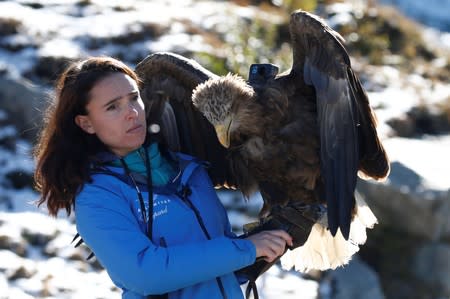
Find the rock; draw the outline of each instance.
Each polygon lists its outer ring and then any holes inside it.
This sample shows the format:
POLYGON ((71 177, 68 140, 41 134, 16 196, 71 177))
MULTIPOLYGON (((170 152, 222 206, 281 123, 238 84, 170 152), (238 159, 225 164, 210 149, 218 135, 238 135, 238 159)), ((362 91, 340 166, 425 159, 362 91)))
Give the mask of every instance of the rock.
POLYGON ((42 121, 42 113, 46 101, 49 97, 44 91, 31 84, 29 81, 22 79, 14 79, 7 76, 0 76, 0 110, 3 110, 7 112, 9 116, 9 120, 18 130, 20 136, 32 141, 36 140, 37 133, 42 121))
POLYGON ((26 267, 23 265, 18 268, 13 270, 6 273, 9 280, 14 280, 22 278, 31 278, 36 272, 36 270, 29 267, 26 267))
POLYGON ((436 296, 432 298, 440 298, 437 296, 448 298, 450 297, 450 245, 442 243, 434 243, 430 244, 426 244, 418 249, 414 258, 412 267, 417 278, 426 283, 436 296))
POLYGON ((425 283, 416 278, 413 274, 413 270, 412 266, 416 249, 429 241, 423 239, 395 229, 394 227, 390 227, 384 226, 382 222, 372 230, 368 230, 368 238, 366 243, 359 251, 358 256, 374 269, 379 276, 386 298, 395 299, 430 299, 427 295, 431 290, 425 287, 425 283))
POLYGON ((402 115, 402 116, 388 120, 386 123, 394 130, 396 135, 402 137, 412 137, 414 136, 416 131, 416 127, 414 122, 411 118, 406 115, 402 115))
POLYGON ((339 299, 384 299, 385 297, 381 288, 380 282, 377 275, 368 265, 362 262, 356 255, 347 266, 340 267, 333 271, 328 272, 325 276, 320 288, 320 298, 339 299))
POLYGON ((12 188, 16 189, 20 189, 28 187, 31 188, 33 187, 33 182, 34 182, 33 178, 33 174, 26 171, 16 169, 6 174, 5 177, 10 183, 12 188))
POLYGON ((358 182, 358 191, 365 199, 377 217, 379 222, 374 229, 368 232, 368 239, 365 245, 361 247, 359 254, 380 276, 386 298, 399 299, 410 299, 448 298, 450 287, 450 217, 450 182, 448 178, 448 161, 446 157, 450 151, 450 135, 437 138, 407 139, 403 138, 393 138, 386 140, 384 144, 391 161, 391 172, 387 181, 383 183, 362 180, 358 182))
POLYGON ((141 22, 137 22, 133 24, 130 24, 124 33, 113 36, 103 37, 93 37, 91 36, 82 38, 82 42, 84 42, 87 48, 92 50, 102 48, 108 45, 129 45, 134 43, 143 41, 156 39, 160 37, 170 31, 170 27, 159 23, 141 22))
POLYGON ((1 48, 8 51, 8 52, 15 53, 18 55, 21 55, 21 51, 25 51, 29 49, 39 48, 39 43, 40 43, 39 39, 31 36, 24 35, 19 33, 20 34, 16 34, 8 36, 4 38, 0 41, 1 48))
POLYGON ((55 237, 52 235, 47 234, 33 231, 30 231, 26 229, 25 228, 22 232, 22 236, 30 245, 42 247, 46 245, 49 241, 55 237))
POLYGON ((406 114, 400 117, 391 119, 387 121, 387 124, 391 126, 396 132, 397 136, 404 137, 411 137, 427 135, 431 135, 448 134, 450 131, 450 119, 447 114, 448 112, 444 109, 437 109, 436 107, 418 106, 414 106, 406 114))
POLYGON ((385 143, 388 154, 391 159, 391 172, 387 181, 383 183, 377 183, 373 181, 359 181, 357 189, 363 196, 381 223, 386 226, 392 226, 396 230, 430 240, 450 239, 450 233, 450 188, 447 171, 448 165, 445 165, 445 152, 450 152, 450 137, 434 140, 412 140, 396 138, 385 143))
POLYGON ((33 68, 25 74, 25 77, 33 81, 43 85, 54 85, 56 79, 62 72, 74 59, 66 57, 40 56, 37 61, 33 68))
POLYGON ((22 27, 22 23, 20 20, 12 18, 8 18, 0 17, 0 36, 4 37, 5 36, 18 33, 20 31, 20 27, 22 27))
POLYGON ((5 195, 1 194, 3 195, 0 195, 0 210, 3 206, 4 207, 6 211, 12 211, 12 210, 14 207, 13 203, 10 196, 5 195))
POLYGON ((398 162, 391 163, 391 175, 387 184, 377 184, 372 182, 362 181, 358 183, 358 191, 362 194, 380 222, 384 225, 392 226, 411 234, 416 235, 431 240, 438 240, 444 237, 448 237, 448 231, 450 207, 449 192, 423 189, 423 181, 421 177, 411 169, 398 162))
POLYGON ((19 256, 23 257, 27 256, 28 252, 27 247, 29 246, 26 242, 8 235, 5 235, 1 234, 0 237, 0 249, 3 249, 8 250, 18 255, 19 256))
MULTIPOLYGON (((4 120, 0 119, 0 146, 1 146, 6 149, 11 151, 15 151, 16 150, 17 138, 17 131, 15 127, 11 125, 9 125, 9 120, 4 120)), ((2 111, 0 111, 0 115, 2 111)))

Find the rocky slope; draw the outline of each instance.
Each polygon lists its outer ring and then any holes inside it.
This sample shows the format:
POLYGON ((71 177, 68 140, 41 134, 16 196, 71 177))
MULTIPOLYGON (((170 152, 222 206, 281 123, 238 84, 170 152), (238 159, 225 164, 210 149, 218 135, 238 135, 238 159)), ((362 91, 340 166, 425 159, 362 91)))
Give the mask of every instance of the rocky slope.
MULTIPOLYGON (((246 76, 250 64, 256 62, 273 62, 285 69, 290 65, 290 53, 286 23, 288 17, 286 6, 275 6, 273 1, 235 1, 231 3, 216 1, 133 1, 126 5, 119 1, 80 1, 76 3, 55 0, 51 1, 0 1, 0 290, 6 290, 6 298, 118 298, 119 294, 98 264, 85 262, 86 249, 73 249, 70 242, 75 230, 70 218, 50 219, 30 204, 38 195, 32 191, 33 165, 31 151, 47 101, 51 96, 51 82, 67 61, 90 55, 108 54, 121 58, 132 66, 149 53, 162 50, 176 52, 196 59, 213 71, 222 74, 231 71, 246 76)), ((328 6, 316 6, 317 11, 346 38, 354 67, 359 72, 380 121, 380 130, 392 161, 392 173, 385 183, 359 181, 358 192, 369 202, 380 222, 369 234, 368 242, 349 265, 338 270, 304 275, 282 271, 276 266, 259 281, 262 298, 337 298, 341 299, 380 298, 445 298, 450 296, 450 196, 448 175, 450 142, 449 135, 450 107, 449 64, 450 50, 443 45, 446 34, 433 31, 401 16, 397 11, 373 4, 367 8, 362 0, 334 4, 327 0, 328 6)), ((257 197, 247 205, 237 193, 222 193, 222 198, 236 229, 254 219, 259 202, 257 197)), ((313 1, 296 1, 303 3, 317 3, 313 1)))

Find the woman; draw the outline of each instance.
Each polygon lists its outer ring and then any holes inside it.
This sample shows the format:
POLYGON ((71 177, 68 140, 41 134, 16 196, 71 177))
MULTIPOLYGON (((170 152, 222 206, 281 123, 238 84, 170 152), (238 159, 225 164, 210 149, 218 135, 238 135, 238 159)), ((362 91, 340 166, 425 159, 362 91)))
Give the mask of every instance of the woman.
POLYGON ((47 111, 46 122, 35 150, 37 165, 35 177, 38 189, 42 194, 39 204, 46 203, 50 214, 56 216, 60 209, 65 209, 69 215, 74 208, 78 232, 108 272, 114 283, 123 290, 122 298, 144 298, 149 295, 165 294, 169 298, 243 298, 235 271, 253 263, 258 256, 270 262, 283 253, 286 245, 292 245, 291 237, 283 231, 278 230, 261 232, 245 239, 236 238, 231 232, 226 212, 218 199, 202 163, 187 155, 167 153, 156 144, 148 141, 144 105, 139 94, 139 80, 134 72, 120 61, 106 57, 95 57, 70 65, 57 81, 55 100, 47 111))

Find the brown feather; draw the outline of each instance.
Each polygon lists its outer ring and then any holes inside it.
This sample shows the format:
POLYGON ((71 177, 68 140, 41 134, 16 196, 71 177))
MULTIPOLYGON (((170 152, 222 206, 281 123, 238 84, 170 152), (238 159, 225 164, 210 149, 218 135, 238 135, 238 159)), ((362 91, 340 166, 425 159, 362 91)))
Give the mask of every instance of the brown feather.
POLYGON ((158 101, 169 101, 176 115, 181 150, 213 163, 210 173, 215 183, 222 186, 235 185, 247 198, 259 189, 265 204, 260 213, 261 217, 266 216, 275 205, 325 203, 327 208, 327 219, 320 219, 310 235, 312 242, 294 263, 301 269, 311 267, 318 269, 326 269, 345 264, 365 241, 365 229, 376 224, 376 218, 364 203, 356 202, 354 195, 358 171, 363 175, 377 179, 385 178, 389 172, 389 161, 376 131, 376 119, 370 107, 368 98, 357 76, 353 73, 343 38, 316 16, 299 10, 291 14, 290 27, 293 55, 293 64, 291 70, 265 83, 251 81, 254 86, 248 85, 243 78, 230 74, 221 78, 213 75, 194 62, 173 54, 163 53, 152 55, 136 67, 149 90, 144 90, 145 98, 156 111, 149 114, 156 115, 163 105, 151 102, 158 101), (222 139, 230 138, 224 144, 230 148, 223 148, 214 134, 213 125, 217 127, 222 139), (192 103, 189 96, 192 91, 192 103), (226 137, 222 138, 224 130, 226 137))
MULTIPOLYGON (((344 39, 317 17, 305 12, 298 11, 292 14, 290 26, 293 46, 293 66, 291 71, 254 89, 238 76, 229 75, 222 78, 211 79, 197 87, 193 94, 193 102, 212 124, 216 125, 231 117, 229 156, 236 171, 242 171, 246 167, 245 176, 251 175, 257 183, 264 200, 264 212, 278 205, 285 205, 292 200, 307 203, 327 203, 329 223, 333 236, 340 227, 345 239, 349 236, 351 218, 356 212, 354 192, 358 170, 375 179, 386 177, 389 170, 389 163, 376 131, 376 123, 365 92, 351 69, 349 57, 343 45, 344 39)), ((239 178, 236 182, 247 196, 250 189, 239 178)))

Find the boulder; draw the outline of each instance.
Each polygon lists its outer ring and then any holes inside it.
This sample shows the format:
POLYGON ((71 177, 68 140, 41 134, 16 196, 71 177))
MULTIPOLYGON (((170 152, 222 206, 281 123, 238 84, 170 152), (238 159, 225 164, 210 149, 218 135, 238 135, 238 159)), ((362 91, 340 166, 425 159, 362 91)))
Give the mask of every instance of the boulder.
POLYGON ((18 79, 12 78, 6 75, 4 75, 0 77, 0 110, 4 110, 8 115, 8 121, 15 126, 18 130, 20 137, 24 138, 30 141, 36 140, 37 134, 42 123, 42 117, 45 105, 50 96, 41 89, 35 86, 25 79, 18 79))
POLYGON ((379 222, 387 226, 391 226, 400 231, 430 240, 450 239, 450 181, 447 174, 446 153, 450 152, 450 136, 436 139, 416 139, 394 138, 385 142, 386 149, 391 160, 391 172, 386 182, 381 183, 359 180, 357 190, 363 196, 377 217, 379 222))
POLYGON ((434 243, 430 244, 426 244, 420 247, 416 252, 412 265, 415 276, 420 280, 426 283, 433 292, 437 295, 448 298, 450 297, 450 245, 443 243, 434 243))
POLYGON ((450 151, 450 135, 417 139, 393 138, 386 140, 384 144, 391 161, 391 172, 387 180, 382 183, 362 180, 358 182, 358 191, 365 199, 377 217, 379 223, 373 230, 369 230, 367 243, 361 249, 358 255, 378 273, 386 298, 405 299, 449 298, 450 294, 450 182, 448 178, 448 160, 447 156, 450 151))
POLYGON ((355 256, 347 266, 340 267, 333 271, 328 272, 321 284, 321 298, 340 299, 384 299, 385 297, 381 288, 380 282, 376 273, 365 263, 355 256))

